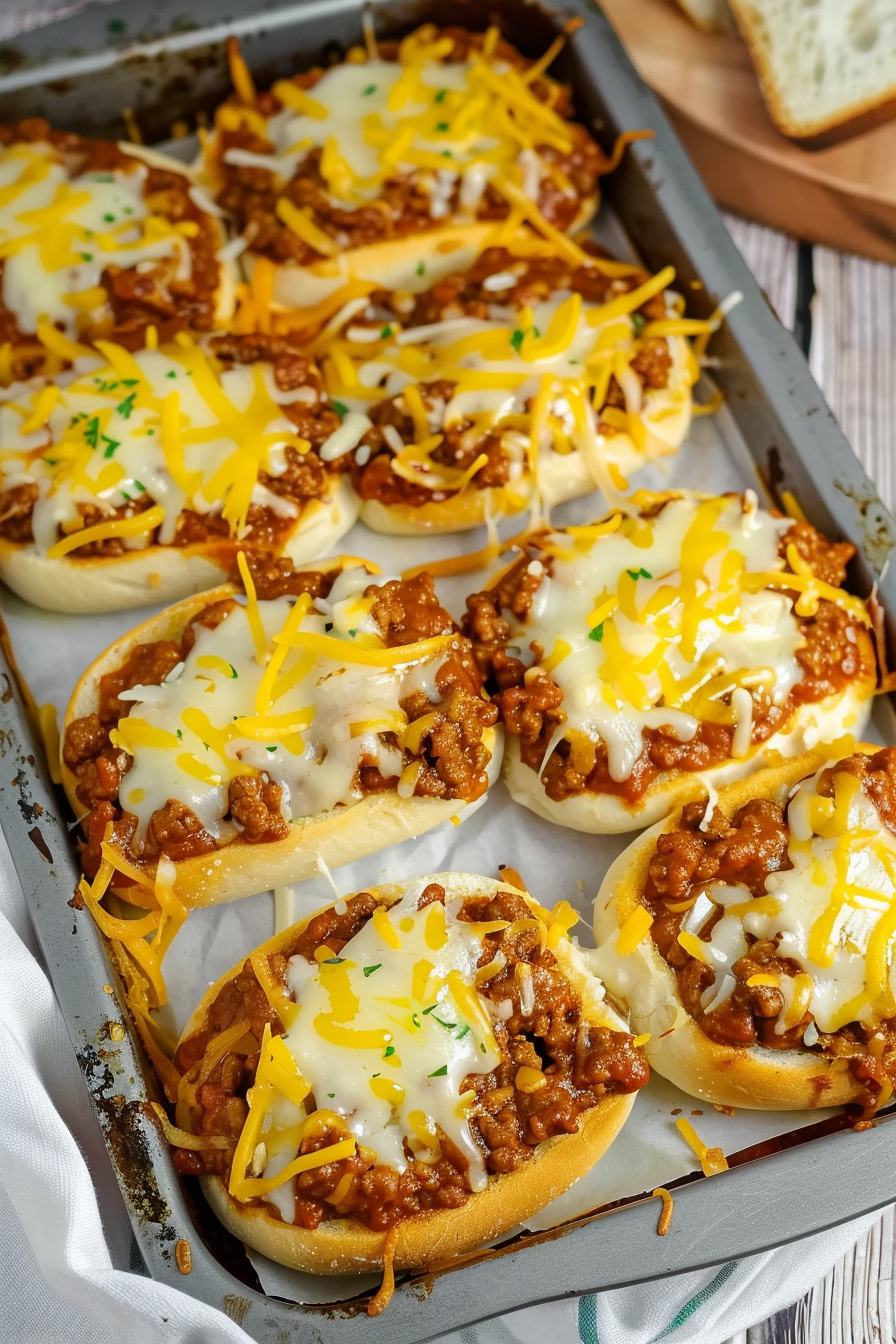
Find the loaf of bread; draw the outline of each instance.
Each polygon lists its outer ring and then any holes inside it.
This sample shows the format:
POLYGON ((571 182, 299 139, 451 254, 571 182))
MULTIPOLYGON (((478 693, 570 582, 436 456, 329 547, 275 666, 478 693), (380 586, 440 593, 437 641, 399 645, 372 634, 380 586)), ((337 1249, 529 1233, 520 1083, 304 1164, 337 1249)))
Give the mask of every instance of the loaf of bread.
MULTIPOLYGON (((891 0, 864 0, 859 4, 848 4, 843 0, 730 0, 731 7, 751 54, 772 119, 784 134, 811 148, 819 148, 869 128, 896 113, 896 7, 891 0)), ((697 0, 679 0, 689 10, 698 7, 697 0)), ((699 8, 708 8, 707 0, 700 0, 699 8)))

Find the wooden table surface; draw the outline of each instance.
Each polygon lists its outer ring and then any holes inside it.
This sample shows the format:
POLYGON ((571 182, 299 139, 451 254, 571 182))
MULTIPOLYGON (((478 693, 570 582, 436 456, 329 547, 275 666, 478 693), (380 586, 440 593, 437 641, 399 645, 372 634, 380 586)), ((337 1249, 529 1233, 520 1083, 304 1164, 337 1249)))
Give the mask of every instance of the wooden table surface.
MULTIPOLYGON (((729 230, 784 325, 794 331, 809 356, 810 365, 846 435, 890 510, 896 512, 896 268, 819 247, 809 248, 768 229, 726 215, 729 230)), ((896 1339, 896 1312, 894 1308, 894 1268, 896 1264, 896 1210, 891 1206, 862 1241, 802 1301, 733 1338, 727 1344, 888 1344, 896 1339)))

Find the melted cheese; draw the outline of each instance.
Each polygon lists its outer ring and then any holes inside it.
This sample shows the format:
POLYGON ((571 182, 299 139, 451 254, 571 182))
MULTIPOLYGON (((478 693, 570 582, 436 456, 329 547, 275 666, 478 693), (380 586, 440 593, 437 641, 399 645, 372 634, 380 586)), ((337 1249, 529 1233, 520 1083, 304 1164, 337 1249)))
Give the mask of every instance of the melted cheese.
MULTIPOLYGON (((402 42, 397 62, 373 58, 362 63, 343 63, 328 70, 308 92, 283 79, 272 88, 283 107, 268 118, 253 108, 226 104, 216 116, 219 129, 247 126, 271 142, 271 151, 261 154, 233 148, 224 152, 225 163, 269 169, 279 186, 286 185, 311 150, 320 150, 320 172, 328 197, 343 209, 355 209, 381 194, 383 183, 397 176, 411 176, 427 200, 431 219, 474 219, 487 184, 505 182, 535 199, 542 176, 552 176, 567 195, 574 189, 542 156, 544 146, 567 154, 574 144, 569 124, 530 90, 525 74, 482 53, 463 61, 444 61, 452 46, 423 29, 402 42)), ((328 254, 335 242, 324 235, 322 247, 309 215, 298 209, 283 220, 317 250, 328 254)))
POLYGON ((680 344, 669 341, 672 366, 666 388, 645 390, 631 363, 640 348, 631 314, 639 301, 634 293, 602 307, 584 302, 577 293, 560 291, 530 308, 492 307, 490 317, 459 317, 405 329, 397 319, 361 322, 353 312, 318 342, 328 389, 348 410, 342 425, 320 451, 326 460, 352 451, 371 423, 365 414, 374 402, 395 397, 414 427, 405 441, 394 426, 387 427, 386 441, 395 453, 392 470, 405 479, 437 491, 458 492, 488 459, 483 455, 464 471, 432 458, 449 428, 468 421, 463 437, 474 444, 497 432, 510 463, 510 484, 544 468, 556 454, 579 453, 595 483, 612 499, 628 484, 623 473, 671 450, 663 435, 663 422, 682 409, 691 378, 682 361, 680 344), (625 434, 598 432, 610 377, 613 373, 630 391, 627 410, 618 412, 618 426, 625 434), (454 384, 448 400, 421 395, 421 385, 441 381, 454 384))
POLYGON ((434 678, 455 638, 448 636, 387 650, 369 611, 373 599, 362 597, 372 580, 365 568, 350 568, 338 576, 327 600, 281 598, 237 607, 213 630, 199 625, 193 649, 160 686, 138 686, 122 694, 133 708, 113 732, 113 740, 132 755, 135 763, 121 784, 121 804, 138 818, 141 836, 153 812, 173 798, 191 807, 205 828, 222 844, 238 835, 238 827, 227 819, 229 782, 238 775, 263 775, 282 787, 282 816, 288 822, 357 801, 362 795, 354 779, 360 763, 375 764, 384 778, 399 778, 406 763, 404 749, 383 738, 408 724, 400 701, 419 689, 436 705, 440 700, 434 678), (252 620, 260 621, 265 655, 257 659, 252 620))
POLYGON ((285 518, 298 516, 298 505, 267 490, 257 481, 260 470, 275 476, 284 472, 287 446, 304 453, 309 448, 283 410, 291 395, 278 391, 268 363, 222 369, 196 345, 180 343, 131 355, 121 347, 101 341, 104 364, 97 358, 79 358, 77 372, 61 375, 51 397, 37 385, 18 384, 0 395, 0 480, 4 488, 34 483, 39 491, 32 522, 35 545, 40 553, 64 554, 98 537, 94 528, 84 530, 78 505, 92 505, 110 513, 135 500, 153 500, 157 507, 130 519, 98 524, 101 535, 126 535, 128 548, 146 547, 152 528, 160 527, 159 541, 170 543, 181 511, 222 514, 234 536, 244 535, 249 504, 263 504, 285 518))
MULTIPOLYGON (((559 732, 572 740, 606 744, 612 778, 625 781, 644 748, 644 729, 665 727, 687 743, 705 720, 735 729, 735 755, 748 751, 755 695, 769 695, 774 704, 783 704, 803 674, 795 655, 802 642, 791 596, 780 590, 804 581, 786 571, 777 549, 792 521, 776 518, 735 496, 701 499, 694 497, 673 499, 654 517, 622 516, 613 531, 580 529, 549 535, 543 546, 553 560, 551 576, 542 580, 526 622, 512 627, 513 643, 536 643, 545 653, 540 662, 562 689, 566 723, 559 732)), ((831 588, 830 592, 858 621, 868 619, 858 600, 831 588)))
MULTIPOLYGON (((745 932, 758 939, 778 940, 778 953, 802 966, 801 975, 776 977, 785 1005, 775 1028, 779 1035, 796 1025, 808 1009, 820 1032, 833 1032, 855 1020, 869 1028, 896 1015, 896 969, 893 952, 896 941, 896 838, 854 776, 844 772, 835 775, 834 798, 820 797, 816 789, 821 772, 800 784, 788 806, 790 868, 766 878, 767 896, 752 898, 746 887, 714 884, 708 889, 712 911, 721 904, 726 911, 702 946, 719 979, 721 971, 746 950, 745 932)), ((734 987, 733 976, 726 992, 715 997, 722 1003, 734 987)))
POLYGON ((41 319, 60 326, 73 336, 84 318, 98 320, 111 313, 101 275, 106 268, 144 268, 162 260, 173 261, 175 278, 188 280, 193 266, 186 231, 150 209, 143 197, 148 168, 136 160, 128 171, 88 172, 71 178, 57 151, 47 143, 13 144, 0 156, 0 259, 4 259, 2 294, 4 306, 15 315, 21 332, 36 333, 41 319))

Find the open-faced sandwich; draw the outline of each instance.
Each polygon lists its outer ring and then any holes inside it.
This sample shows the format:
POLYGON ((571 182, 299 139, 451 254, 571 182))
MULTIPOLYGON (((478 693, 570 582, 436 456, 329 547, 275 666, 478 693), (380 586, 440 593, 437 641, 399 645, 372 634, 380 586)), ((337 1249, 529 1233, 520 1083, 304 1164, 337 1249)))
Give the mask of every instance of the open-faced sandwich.
MULTIPOLYGON (((237 50, 230 48, 236 93, 216 112, 214 131, 203 148, 202 179, 245 237, 247 269, 262 265, 273 301, 297 309, 317 303, 347 282, 369 282, 394 290, 419 284, 414 239, 427 231, 446 230, 448 268, 469 262, 496 220, 532 221, 543 234, 558 235, 588 223, 598 203, 597 177, 615 166, 581 125, 572 122, 569 93, 544 73, 560 46, 556 42, 540 61, 528 62, 492 28, 485 34, 426 25, 403 40, 352 50, 343 62, 277 81, 269 92, 257 94, 237 50), (450 256, 453 246, 467 248, 465 262, 450 256)), ((429 281, 439 279, 439 253, 429 258, 429 281)))
POLYGON ((344 416, 340 450, 351 463, 364 522, 382 532, 408 533, 470 529, 491 517, 519 513, 539 497, 547 506, 600 489, 613 500, 627 484, 627 475, 651 460, 676 452, 688 432, 697 362, 683 333, 699 325, 681 317, 666 289, 675 275, 671 267, 655 276, 581 251, 576 261, 522 238, 489 249, 472 265, 415 294, 383 291, 349 302, 312 346, 322 365, 329 394, 344 416))
POLYGON ((246 592, 231 584, 171 606, 113 644, 81 678, 66 715, 63 738, 63 784, 87 839, 81 860, 88 878, 102 870, 104 883, 151 899, 156 868, 163 857, 174 864, 174 892, 186 908, 234 899, 305 878, 317 872, 320 858, 331 868, 423 832, 442 821, 462 821, 483 798, 500 765, 500 740, 469 644, 436 599, 429 575, 406 581, 374 577, 363 561, 334 559, 296 570, 286 561, 260 559, 243 569, 246 592))
POLYGON ((167 1127, 180 1171, 200 1176, 212 1208, 237 1237, 279 1262, 318 1274, 387 1269, 387 1288, 371 1304, 374 1312, 384 1306, 392 1270, 442 1264, 504 1233, 551 1201, 591 1169, 616 1136, 649 1073, 639 1046, 604 999, 603 988, 568 935, 578 916, 565 901, 549 911, 524 892, 479 876, 445 873, 361 892, 336 903, 265 943, 210 987, 181 1037, 174 1061, 181 1072, 176 1114, 179 1131, 167 1127))
POLYGON ((113 340, 133 350, 143 346, 150 325, 167 341, 180 329, 208 330, 230 318, 235 298, 233 264, 219 254, 226 241, 218 208, 200 191, 186 166, 155 151, 51 130, 45 121, 33 120, 0 127, 0 382, 9 383, 40 372, 54 373, 72 360, 71 341, 113 340))
POLYGON ((183 331, 167 346, 132 353, 114 342, 99 342, 98 353, 79 347, 75 369, 48 384, 16 385, 0 397, 0 578, 32 604, 54 610, 100 612, 171 599, 207 588, 235 574, 238 549, 301 561, 323 554, 354 523, 358 506, 342 461, 320 452, 342 429, 311 360, 270 337, 215 337, 199 346, 183 331))
POLYGON ((630 1010, 633 1029, 652 1034, 646 1049, 651 1065, 685 1091, 715 1104, 785 1110, 860 1102, 871 1113, 891 1097, 896 1076, 896 749, 857 745, 849 738, 767 769, 686 806, 631 844, 608 872, 594 907, 599 967, 610 991, 630 1010))
POLYGON ((759 509, 753 492, 711 497, 679 492, 632 497, 630 512, 617 511, 597 524, 538 535, 489 590, 469 598, 466 626, 508 732, 504 775, 514 799, 549 819, 586 832, 625 831, 652 823, 703 789, 755 771, 775 755, 795 756, 818 741, 862 730, 878 680, 867 606, 841 588, 853 545, 829 542, 809 525, 759 509))

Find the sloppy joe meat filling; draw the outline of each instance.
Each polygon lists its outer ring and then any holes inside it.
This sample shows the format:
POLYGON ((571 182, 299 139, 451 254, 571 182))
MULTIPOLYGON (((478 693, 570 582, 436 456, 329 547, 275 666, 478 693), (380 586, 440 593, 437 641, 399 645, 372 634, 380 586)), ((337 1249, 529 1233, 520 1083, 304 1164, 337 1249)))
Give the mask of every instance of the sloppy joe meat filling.
MULTIPOLYGON (((726 1000, 708 1013, 701 1005, 701 996, 714 978, 711 968, 688 953, 677 940, 686 912, 679 907, 711 883, 744 884, 755 898, 765 895, 767 876, 792 867, 788 854, 789 834, 784 809, 774 801, 755 798, 728 819, 717 806, 705 823, 705 802, 690 803, 683 809, 680 829, 660 835, 641 899, 654 916, 650 934, 661 956, 674 970, 683 1005, 708 1037, 721 1045, 789 1050, 799 1047, 846 1060, 853 1076, 875 1097, 888 1074, 896 1082, 896 1022, 885 1023, 872 1030, 854 1022, 833 1033, 818 1033, 817 1043, 807 1047, 802 1039, 814 1019, 808 1010, 794 1026, 780 1033, 774 1027, 785 1005, 781 990, 769 985, 748 985, 750 978, 763 973, 795 978, 803 969, 795 960, 779 955, 777 939, 758 939, 744 930, 749 951, 729 968, 737 983, 726 1000), (874 1050, 869 1046, 872 1035, 877 1037, 874 1050)), ((858 753, 823 772, 817 790, 822 797, 832 797, 834 775, 844 772, 856 775, 890 830, 896 830, 896 748, 886 748, 871 756, 858 753)))
MULTIPOLYGON (((110 732, 130 711, 133 702, 119 699, 121 692, 138 685, 158 685, 187 656, 195 640, 195 625, 215 628, 237 604, 230 598, 207 605, 189 624, 180 638, 136 645, 118 669, 101 677, 97 712, 73 721, 66 730, 62 749, 66 765, 77 777, 77 796, 84 806, 82 867, 89 878, 96 874, 107 827, 112 824, 114 837, 135 862, 154 862, 161 854, 176 862, 215 850, 216 842, 187 805, 173 799, 153 814, 142 841, 136 839, 137 818, 122 808, 119 798, 123 780, 134 760, 127 752, 111 745, 110 732)), ((468 641, 460 637, 434 676, 441 699, 435 707, 424 690, 410 691, 400 704, 410 721, 436 712, 415 756, 405 747, 405 762, 418 761, 421 765, 414 791, 417 796, 474 800, 486 792, 489 752, 482 742, 483 733, 497 721, 497 709, 482 697, 480 675, 468 641)), ((366 591, 376 597, 370 613, 390 649, 456 631, 455 625, 438 600, 429 574, 406 580, 394 580, 366 591)), ((283 840, 290 830, 281 813, 282 790, 261 773, 234 777, 229 786, 229 814, 248 844, 283 840)), ((248 557, 259 600, 307 593, 315 598, 328 596, 337 572, 298 571, 284 558, 248 557)), ((363 795, 397 787, 398 778, 383 778, 375 763, 361 760, 353 785, 363 795)), ((397 747, 397 735, 391 732, 385 739, 397 747)))
MULTIPOLYGON (((584 1113, 612 1094, 634 1092, 648 1081, 648 1066, 629 1034, 590 1024, 583 1019, 580 1002, 551 951, 543 950, 537 929, 486 934, 479 966, 488 965, 500 949, 507 963, 477 990, 502 1010, 493 1027, 503 1061, 489 1074, 468 1076, 461 1089, 477 1092, 470 1128, 490 1174, 511 1173, 533 1158, 535 1147, 548 1137, 576 1132, 584 1113), (514 1080, 521 1065, 543 1071, 545 1084, 533 1092, 519 1091, 514 1080), (529 964, 535 1005, 524 1011, 516 964, 529 964)), ((432 1164, 410 1159, 403 1173, 355 1155, 296 1176, 296 1226, 314 1228, 330 1217, 354 1217, 372 1229, 383 1230, 416 1213, 462 1206, 470 1196, 466 1159, 440 1132, 441 1156, 432 1164)), ((238 976, 217 995, 202 1029, 182 1043, 174 1060, 188 1083, 198 1080, 205 1054, 217 1034, 245 1018, 259 1046, 266 1022, 275 1035, 284 1030, 247 960, 238 976)), ((254 1081, 258 1052, 249 1055, 227 1052, 196 1090, 201 1115, 196 1133, 231 1136, 235 1147, 248 1111, 245 1094, 254 1081)), ((267 957, 271 972, 285 992, 287 958, 300 955, 313 964, 315 951, 325 943, 336 956, 371 916, 377 903, 363 892, 352 898, 342 916, 331 908, 314 917, 287 950, 267 957)), ((468 921, 531 920, 531 910, 519 895, 504 891, 466 900, 459 917, 468 921)), ((175 1149, 175 1165, 186 1174, 212 1173, 228 1179, 234 1148, 198 1151, 175 1149)), ((344 1134, 331 1130, 302 1140, 301 1154, 343 1139, 344 1134)), ((421 895, 419 905, 445 901, 445 889, 432 882, 421 895)), ((265 1211, 276 1218, 275 1206, 265 1203, 265 1211)), ((310 1097, 308 1111, 320 1102, 310 1097)))
MULTIPOLYGON (((375 310, 394 313, 406 330, 463 316, 485 320, 491 319, 497 301, 502 309, 518 310, 543 302, 559 291, 579 293, 586 302, 600 304, 636 288, 648 279, 646 271, 612 279, 590 265, 578 266, 561 257, 518 259, 505 249, 496 247, 485 250, 469 270, 451 275, 417 296, 380 291, 370 297, 375 310), (488 289, 485 281, 497 274, 516 277, 516 282, 497 293, 488 289)), ((392 470, 394 450, 388 443, 390 429, 396 431, 404 444, 415 442, 415 424, 400 397, 373 403, 367 413, 374 424, 359 441, 371 453, 360 464, 352 457, 353 482, 361 498, 414 507, 450 498, 450 492, 409 481, 392 470)), ((475 474, 470 484, 477 489, 502 487, 511 479, 515 460, 502 443, 502 428, 463 417, 441 428, 442 441, 430 454, 434 462, 464 471, 483 453, 489 459, 475 474)), ((630 367, 646 390, 666 387, 672 364, 667 340, 653 337, 641 343, 630 367)), ((456 383, 444 379, 418 385, 427 412, 437 411, 455 395, 456 383)), ((657 294, 636 310, 647 321, 666 317, 665 295, 657 294)), ((603 407, 625 408, 625 396, 614 375, 610 381, 603 407)), ((597 428, 608 437, 619 431, 602 420, 597 428)))
MULTIPOLYGON (((524 622, 545 573, 551 574, 551 556, 540 556, 542 572, 530 572, 531 556, 525 554, 493 589, 469 596, 463 626, 472 641, 485 681, 499 706, 504 729, 519 737, 522 761, 541 776, 547 796, 557 801, 586 792, 615 795, 635 806, 662 772, 677 770, 699 772, 731 758, 734 727, 703 721, 691 741, 681 741, 669 727, 644 729, 645 746, 627 779, 615 780, 610 774, 606 746, 576 733, 574 740, 562 738, 546 762, 543 757, 555 731, 565 720, 562 689, 546 673, 532 674, 521 660, 507 652, 512 633, 503 612, 524 622)), ((804 675, 780 706, 757 689, 753 693, 752 744, 761 743, 786 726, 799 705, 817 702, 838 692, 859 677, 874 677, 875 669, 861 647, 847 637, 855 618, 832 601, 821 599, 815 616, 798 620, 803 646, 795 653, 804 675)), ((855 548, 848 542, 831 543, 808 524, 795 522, 780 541, 780 555, 792 543, 820 580, 841 587, 855 548)))
MULTIPOLYGON (((97 324, 85 314, 82 339, 109 339, 132 351, 144 348, 146 327, 155 326, 160 341, 170 340, 180 329, 207 330, 213 328, 220 267, 217 256, 222 240, 215 222, 198 206, 190 194, 191 180, 181 173, 152 165, 124 152, 115 142, 84 138, 73 133, 52 130, 46 120, 35 118, 12 125, 0 125, 0 146, 47 143, 59 153, 69 174, 145 171, 143 198, 152 211, 173 222, 191 225, 187 239, 191 258, 190 275, 178 277, 175 263, 168 259, 129 268, 111 265, 101 276, 111 314, 97 324)), ((0 345, 11 345, 11 380, 29 377, 45 368, 49 352, 34 337, 19 330, 15 314, 0 303, 0 345)))
MULTIPOLYGON (((315 146, 300 160, 291 179, 284 185, 265 167, 229 164, 224 157, 228 150, 237 149, 263 155, 275 153, 275 146, 262 134, 245 126, 230 130, 218 126, 215 168, 223 184, 216 198, 250 242, 251 248, 279 264, 308 265, 321 257, 311 244, 284 225, 275 210, 281 197, 309 213, 316 226, 346 250, 431 229, 459 213, 460 179, 443 204, 444 218, 432 218, 432 196, 419 173, 396 172, 385 181, 376 200, 346 209, 333 199, 320 169, 322 150, 315 146)), ((566 152, 550 144, 532 146, 539 157, 556 171, 541 173, 536 204, 546 220, 564 233, 574 225, 585 201, 594 195, 597 176, 608 171, 611 162, 583 127, 569 122, 568 131, 573 146, 566 152), (566 178, 566 190, 557 184, 566 178)), ((452 42, 444 60, 460 63, 482 48, 483 35, 451 27, 434 31, 434 37, 452 42)), ((539 77, 530 86, 535 98, 549 103, 562 118, 572 115, 572 104, 567 92, 554 84, 539 77)), ((510 209, 507 199, 489 184, 485 189, 475 215, 480 221, 505 219, 510 209)), ((507 42, 498 41, 494 57, 524 71, 531 64, 507 42)), ((283 106, 272 92, 258 94, 255 108, 263 116, 274 116, 283 106)), ((318 67, 292 77, 293 84, 310 92, 327 71, 318 67)), ((378 43, 379 58, 389 61, 398 59, 398 43, 378 43)))
MULTIPOLYGON (((209 348, 224 366, 270 361, 275 385, 282 393, 302 389, 302 397, 281 404, 282 413, 293 423, 295 433, 309 442, 310 450, 301 454, 289 444, 284 450, 285 470, 276 476, 259 470, 258 486, 304 509, 312 501, 327 498, 336 477, 347 468, 344 458, 325 463, 317 453, 341 423, 326 394, 319 370, 313 360, 297 348, 295 337, 261 333, 212 336, 209 348)), ((240 539, 232 537, 228 522, 219 513, 182 510, 171 546, 182 547, 203 544, 219 555, 222 565, 233 567, 237 550, 256 551, 261 555, 282 550, 296 525, 296 518, 277 515, 272 508, 252 503, 247 511, 247 534, 240 539)), ((20 546, 33 543, 32 512, 38 497, 37 483, 24 483, 0 493, 0 537, 20 546)), ((86 527, 134 516, 152 507, 156 501, 146 492, 114 510, 83 502, 77 506, 86 527)), ((130 553, 122 537, 113 536, 80 546, 70 559, 110 558, 130 553)), ((157 544, 158 529, 148 534, 148 544, 157 544)))

